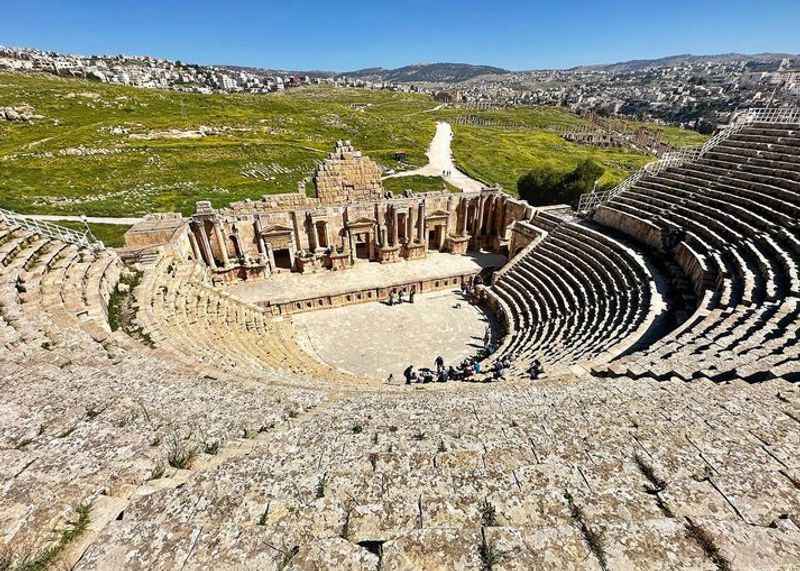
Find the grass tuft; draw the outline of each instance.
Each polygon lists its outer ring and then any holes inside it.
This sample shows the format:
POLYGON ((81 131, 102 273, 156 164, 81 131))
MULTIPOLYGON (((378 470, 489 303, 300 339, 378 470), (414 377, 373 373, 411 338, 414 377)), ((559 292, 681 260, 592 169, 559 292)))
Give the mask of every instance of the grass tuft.
POLYGON ((712 561, 719 571, 729 571, 732 569, 731 564, 721 553, 709 532, 687 517, 685 524, 686 533, 689 538, 696 541, 708 558, 712 561))
POLYGON ((601 568, 605 571, 609 568, 603 544, 603 539, 602 535, 591 527, 588 522, 581 506, 577 505, 570 493, 565 491, 564 496, 567 501, 572 519, 580 531, 591 552, 595 555, 601 568))
POLYGON ((177 433, 173 432, 170 436, 167 446, 167 461, 169 465, 177 469, 189 469, 197 454, 197 450, 193 445, 188 445, 178 437, 177 433))

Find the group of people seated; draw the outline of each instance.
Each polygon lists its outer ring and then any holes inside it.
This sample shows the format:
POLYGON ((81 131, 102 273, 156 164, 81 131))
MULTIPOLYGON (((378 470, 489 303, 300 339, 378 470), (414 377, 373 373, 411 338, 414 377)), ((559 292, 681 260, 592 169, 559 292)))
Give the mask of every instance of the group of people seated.
MULTIPOLYGON (((486 355, 482 354, 463 360, 456 368, 452 365, 446 367, 443 357, 439 356, 435 361, 435 370, 427 367, 415 369, 414 365, 410 365, 404 370, 405 384, 456 381, 481 381, 485 382, 505 380, 505 373, 510 367, 515 356, 507 355, 494 361, 488 371, 483 371, 484 375, 481 377, 481 362, 486 355)), ((536 380, 545 372, 540 360, 536 358, 531 363, 527 370, 528 375, 530 380, 536 380)), ((394 375, 390 375, 388 382, 392 381, 394 375)))
POLYGON ((474 358, 468 358, 463 361, 457 366, 450 365, 446 367, 443 359, 440 355, 435 362, 436 370, 426 367, 415 369, 414 365, 410 365, 404 370, 405 384, 409 385, 413 382, 422 383, 456 381, 463 381, 470 380, 481 372, 480 365, 480 361, 474 358))

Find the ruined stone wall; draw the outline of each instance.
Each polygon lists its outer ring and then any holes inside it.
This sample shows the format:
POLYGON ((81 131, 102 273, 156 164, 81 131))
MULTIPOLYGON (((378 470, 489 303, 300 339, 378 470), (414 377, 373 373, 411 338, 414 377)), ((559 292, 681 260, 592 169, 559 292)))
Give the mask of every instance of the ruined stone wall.
POLYGON ((317 197, 322 204, 334 204, 353 201, 380 199, 383 194, 383 186, 381 180, 381 170, 378 164, 354 149, 349 141, 338 141, 336 148, 320 166, 315 175, 317 197))

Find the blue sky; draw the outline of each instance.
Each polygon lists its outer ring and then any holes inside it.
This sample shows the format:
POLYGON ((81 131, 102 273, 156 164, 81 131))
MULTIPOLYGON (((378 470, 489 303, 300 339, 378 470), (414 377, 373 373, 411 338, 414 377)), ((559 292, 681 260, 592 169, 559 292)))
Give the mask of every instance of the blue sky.
POLYGON ((83 54, 116 53, 158 56, 203 64, 234 64, 287 69, 319 69, 343 71, 375 66, 392 67, 421 62, 461 62, 492 65, 513 69, 561 68, 584 64, 605 63, 686 53, 703 54, 730 52, 800 52, 800 0, 660 0, 529 1, 421 0, 308 0, 304 2, 265 0, 192 1, 150 0, 3 0, 0 21, 0 45, 32 47, 83 54))

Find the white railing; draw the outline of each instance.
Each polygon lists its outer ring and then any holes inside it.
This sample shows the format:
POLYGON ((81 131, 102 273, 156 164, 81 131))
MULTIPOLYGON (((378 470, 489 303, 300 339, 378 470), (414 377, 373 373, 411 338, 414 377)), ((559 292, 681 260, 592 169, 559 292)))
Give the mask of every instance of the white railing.
POLYGON ((620 193, 631 188, 645 176, 655 176, 666 169, 679 166, 698 159, 721 143, 747 126, 754 123, 791 124, 800 123, 800 108, 752 108, 734 116, 732 122, 724 129, 709 139, 702 147, 684 149, 666 154, 660 159, 647 164, 611 190, 603 191, 594 190, 580 196, 577 208, 577 214, 584 216, 588 215, 601 205, 607 202, 620 193))
POLYGON ((4 209, 0 209, 0 221, 10 226, 15 226, 35 233, 41 236, 62 241, 68 243, 73 244, 79 247, 95 250, 100 250, 104 249, 103 243, 95 239, 89 230, 82 232, 47 222, 33 219, 17 213, 4 209))
MULTIPOLYGON (((746 111, 740 116, 745 123, 776 123, 795 124, 800 123, 800 108, 791 107, 783 108, 776 108, 753 108, 746 111)), ((737 117, 736 121, 740 121, 739 117, 737 117)))

